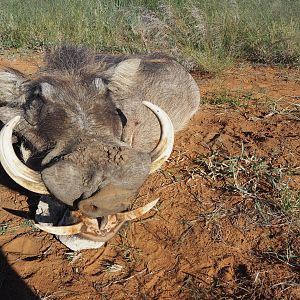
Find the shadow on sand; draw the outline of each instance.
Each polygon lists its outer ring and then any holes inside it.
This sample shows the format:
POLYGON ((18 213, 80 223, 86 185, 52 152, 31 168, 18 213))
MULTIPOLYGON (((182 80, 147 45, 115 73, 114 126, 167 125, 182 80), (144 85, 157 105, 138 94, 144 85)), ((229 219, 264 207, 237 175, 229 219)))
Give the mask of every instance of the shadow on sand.
POLYGON ((36 300, 40 299, 27 285, 20 277, 12 268, 9 264, 4 254, 0 247, 0 299, 7 300, 36 300))
MULTIPOLYGON (((0 299, 7 300, 37 300, 41 298, 35 294, 27 285, 23 280, 13 269, 10 265, 6 258, 5 254, 2 250, 0 245, 0 299)), ((12 190, 18 191, 22 194, 30 195, 30 193, 19 186, 10 179, 2 168, 0 163, 0 185, 6 186, 12 190)))

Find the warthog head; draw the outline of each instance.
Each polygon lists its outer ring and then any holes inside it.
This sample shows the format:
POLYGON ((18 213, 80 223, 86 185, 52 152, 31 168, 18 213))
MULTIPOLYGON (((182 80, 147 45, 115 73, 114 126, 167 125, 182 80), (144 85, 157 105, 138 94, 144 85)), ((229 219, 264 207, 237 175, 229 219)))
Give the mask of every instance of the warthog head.
POLYGON ((153 151, 136 150, 124 137, 124 129, 130 121, 125 113, 116 104, 115 98, 122 102, 123 98, 130 97, 131 86, 135 84, 141 60, 137 58, 127 59, 114 63, 108 63, 97 59, 95 55, 79 48, 65 47, 48 55, 47 67, 30 79, 15 70, 7 69, 0 72, 0 118, 5 125, 1 131, 0 142, 1 163, 12 179, 29 190, 42 194, 50 194, 60 201, 74 208, 78 208, 86 215, 93 218, 114 214, 125 210, 130 203, 130 198, 134 196, 150 172, 158 168, 169 155, 172 149, 173 137, 173 129, 169 117, 159 107, 148 102, 140 102, 139 106, 146 107, 154 113, 161 127, 161 137, 153 151), (33 169, 29 167, 29 162, 21 162, 15 153, 12 144, 12 130, 28 145, 33 158, 41 158, 40 164, 33 169))

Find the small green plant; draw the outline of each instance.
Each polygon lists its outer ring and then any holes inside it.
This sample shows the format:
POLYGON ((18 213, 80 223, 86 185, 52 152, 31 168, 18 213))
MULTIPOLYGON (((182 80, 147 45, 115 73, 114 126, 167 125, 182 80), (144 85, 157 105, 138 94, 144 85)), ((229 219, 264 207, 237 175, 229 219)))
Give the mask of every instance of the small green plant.
POLYGON ((205 103, 206 103, 219 106, 224 106, 229 108, 233 108, 246 107, 250 102, 254 100, 253 98, 254 98, 251 92, 233 91, 221 90, 217 90, 213 92, 206 93, 205 97, 201 100, 205 103))
POLYGON ((241 101, 237 98, 231 97, 224 95, 219 95, 212 99, 211 103, 215 105, 224 105, 224 104, 228 105, 228 106, 233 108, 237 107, 241 105, 241 101))
POLYGON ((13 224, 10 222, 1 223, 0 226, 0 235, 3 235, 8 233, 12 234, 21 229, 28 231, 28 228, 31 232, 34 231, 40 231, 34 225, 32 221, 27 219, 23 219, 20 224, 13 224))
POLYGON ((23 219, 21 224, 20 227, 25 228, 37 229, 34 225, 32 221, 28 219, 23 219))
POLYGON ((6 234, 9 229, 8 224, 9 223, 1 223, 0 226, 0 235, 2 235, 6 234))
POLYGON ((288 184, 282 184, 282 186, 279 192, 279 197, 278 197, 281 203, 281 206, 284 212, 289 213, 291 213, 300 217, 300 190, 296 191, 291 189, 288 184))

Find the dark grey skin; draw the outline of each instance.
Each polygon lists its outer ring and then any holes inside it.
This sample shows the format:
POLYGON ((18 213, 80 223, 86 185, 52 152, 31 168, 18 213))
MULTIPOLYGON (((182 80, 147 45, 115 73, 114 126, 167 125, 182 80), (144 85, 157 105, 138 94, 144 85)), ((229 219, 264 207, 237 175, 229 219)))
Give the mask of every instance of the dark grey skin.
POLYGON ((163 109, 169 116, 172 121, 175 132, 181 130, 199 107, 200 97, 198 86, 191 76, 180 64, 168 57, 158 54, 147 56, 116 56, 97 54, 79 47, 64 46, 49 53, 46 58, 46 66, 31 79, 12 69, 0 71, 0 120, 5 123, 18 114, 23 118, 17 129, 19 136, 24 139, 29 146, 33 156, 43 158, 39 169, 46 187, 55 198, 74 208, 78 208, 91 217, 100 217, 125 210, 149 174, 151 162, 150 151, 155 148, 160 136, 160 125, 153 113, 141 103, 145 100, 154 103, 163 109))

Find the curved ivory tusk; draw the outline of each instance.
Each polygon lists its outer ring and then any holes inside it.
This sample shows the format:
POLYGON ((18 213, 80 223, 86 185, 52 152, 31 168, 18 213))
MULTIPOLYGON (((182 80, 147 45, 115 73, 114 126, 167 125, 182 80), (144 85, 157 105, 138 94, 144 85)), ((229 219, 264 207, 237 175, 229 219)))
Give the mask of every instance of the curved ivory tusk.
POLYGON ((19 160, 14 151, 12 144, 12 133, 14 128, 20 120, 20 116, 16 116, 7 123, 2 129, 0 133, 0 160, 2 165, 4 169, 11 178, 17 183, 23 187, 31 191, 41 194, 49 194, 49 193, 43 182, 39 173, 29 168, 19 160))
POLYGON ((39 229, 48 233, 54 234, 57 235, 73 235, 78 234, 80 233, 83 226, 84 225, 83 222, 79 222, 79 223, 73 225, 63 226, 53 226, 37 224, 36 223, 33 225, 39 229))
MULTIPOLYGON (((43 225, 35 223, 34 226, 41 230, 51 234, 68 236, 70 235, 81 234, 82 236, 93 240, 105 242, 111 238, 121 227, 125 221, 133 220, 140 217, 146 213, 154 207, 158 203, 159 197, 157 199, 151 202, 140 208, 128 212, 111 215, 108 216, 109 224, 107 224, 103 230, 107 227, 107 225, 111 226, 112 230, 105 235, 104 237, 99 235, 91 236, 85 231, 89 225, 86 220, 72 225, 60 226, 43 225), (116 225, 112 226, 110 222, 114 223, 117 221, 116 225)), ((96 219, 89 219, 93 221, 96 221, 96 219)))
POLYGON ((118 220, 127 221, 133 220, 140 217, 149 211, 156 205, 159 200, 159 198, 157 198, 157 199, 149 203, 144 206, 131 211, 126 212, 122 213, 117 213, 116 216, 118 220))
POLYGON ((173 125, 167 113, 157 106, 147 101, 141 102, 146 106, 155 114, 159 121, 161 128, 161 134, 159 142, 155 149, 151 150, 151 156, 152 162, 151 166, 150 173, 152 173, 161 167, 161 166, 169 157, 172 151, 174 142, 174 130, 173 125))

